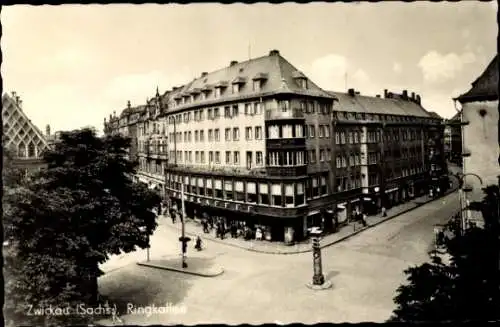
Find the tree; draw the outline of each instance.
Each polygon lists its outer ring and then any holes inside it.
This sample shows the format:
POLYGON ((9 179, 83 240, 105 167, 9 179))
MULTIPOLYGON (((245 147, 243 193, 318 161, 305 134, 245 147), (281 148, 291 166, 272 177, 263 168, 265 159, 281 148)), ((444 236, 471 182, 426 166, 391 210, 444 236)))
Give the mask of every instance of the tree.
MULTIPOLYGON (((143 185, 133 183, 131 178, 135 173, 135 164, 128 160, 126 156, 130 140, 119 136, 97 137, 93 130, 87 128, 61 134, 61 140, 45 153, 44 158, 48 166, 46 170, 39 172, 27 186, 4 194, 9 210, 4 213, 4 223, 10 227, 10 237, 15 240, 11 248, 7 268, 9 276, 8 299, 12 299, 9 314, 25 316, 28 306, 41 307, 73 307, 77 304, 96 305, 98 300, 97 278, 102 274, 98 265, 105 262, 111 254, 134 251, 136 247, 145 248, 149 245, 149 237, 157 226, 153 209, 159 205, 161 198, 143 185)), ((39 318, 51 320, 57 316, 39 318)))
POLYGON ((417 267, 410 267, 406 271, 408 283, 399 287, 394 301, 398 305, 390 321, 414 322, 419 321, 435 321, 494 320, 500 320, 500 305, 498 252, 500 248, 498 243, 499 195, 497 186, 489 186, 483 190, 486 194, 482 202, 471 205, 471 209, 480 210, 485 221, 485 228, 472 227, 465 231, 464 235, 458 234, 446 240, 446 250, 450 257, 449 263, 444 263, 437 254, 433 252, 431 262, 417 267))

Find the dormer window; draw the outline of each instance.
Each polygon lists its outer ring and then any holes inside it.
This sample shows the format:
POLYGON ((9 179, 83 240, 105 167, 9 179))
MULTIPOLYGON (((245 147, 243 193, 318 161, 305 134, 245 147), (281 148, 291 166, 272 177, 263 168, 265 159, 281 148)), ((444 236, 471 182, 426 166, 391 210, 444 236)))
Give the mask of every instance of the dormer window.
POLYGON ((264 73, 258 73, 252 78, 253 82, 253 90, 258 92, 259 91, 260 91, 264 83, 268 78, 268 75, 264 73))
POLYGON ((221 81, 215 85, 215 97, 217 98, 221 96, 223 92, 223 91, 227 86, 227 82, 223 81, 221 81))
POLYGON ((218 98, 220 97, 222 92, 221 93, 221 89, 220 87, 216 87, 215 90, 215 94, 213 95, 217 98, 218 98))
POLYGON ((295 80, 299 86, 299 87, 303 89, 307 89, 308 87, 308 80, 306 76, 301 72, 299 71, 297 71, 293 73, 292 76, 295 80))
POLYGON ((245 83, 245 79, 242 77, 236 77, 232 82, 232 93, 234 94, 239 92, 241 88, 241 86, 245 83))

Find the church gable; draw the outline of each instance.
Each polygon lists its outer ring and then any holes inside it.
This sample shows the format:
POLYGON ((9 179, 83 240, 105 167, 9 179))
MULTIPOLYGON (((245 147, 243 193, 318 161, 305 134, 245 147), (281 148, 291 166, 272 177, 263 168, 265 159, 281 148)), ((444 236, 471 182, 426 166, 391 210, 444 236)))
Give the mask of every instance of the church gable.
POLYGON ((14 154, 17 158, 25 158, 27 159, 40 158, 44 150, 48 148, 47 140, 37 127, 33 124, 22 110, 21 107, 21 101, 14 91, 11 96, 5 93, 2 98, 3 137, 2 143, 5 148, 9 148, 13 150, 14 154))

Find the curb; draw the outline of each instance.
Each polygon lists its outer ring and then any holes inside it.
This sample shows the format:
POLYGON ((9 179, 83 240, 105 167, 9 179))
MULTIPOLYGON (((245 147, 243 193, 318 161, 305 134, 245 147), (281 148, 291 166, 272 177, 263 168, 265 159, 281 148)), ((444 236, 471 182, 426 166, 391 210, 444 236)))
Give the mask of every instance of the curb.
POLYGON ((224 273, 224 271, 221 267, 220 269, 219 267, 220 271, 212 273, 202 273, 191 271, 181 269, 172 267, 170 267, 154 264, 143 262, 137 262, 136 264, 140 266, 165 270, 178 272, 181 273, 193 275, 201 277, 215 277, 220 275, 224 273))
MULTIPOLYGON (((415 206, 404 210, 394 215, 386 217, 386 218, 374 223, 328 243, 321 245, 321 249, 328 247, 346 240, 360 233, 385 222, 389 220, 393 219, 418 208, 424 205, 441 199, 446 196, 450 195, 458 190, 455 186, 453 189, 449 190, 441 196, 426 201, 418 202, 414 202, 415 206)), ((222 240, 214 239, 210 238, 206 238, 206 240, 217 243, 231 246, 237 248, 243 249, 250 252, 278 255, 289 255, 305 253, 312 252, 310 248, 302 250, 290 251, 285 252, 281 251, 273 251, 259 250, 235 244, 225 242, 222 240)), ((187 232, 184 234, 192 236, 196 236, 198 234, 187 232)), ((167 225, 171 228, 179 229, 179 228, 169 225, 167 225)))

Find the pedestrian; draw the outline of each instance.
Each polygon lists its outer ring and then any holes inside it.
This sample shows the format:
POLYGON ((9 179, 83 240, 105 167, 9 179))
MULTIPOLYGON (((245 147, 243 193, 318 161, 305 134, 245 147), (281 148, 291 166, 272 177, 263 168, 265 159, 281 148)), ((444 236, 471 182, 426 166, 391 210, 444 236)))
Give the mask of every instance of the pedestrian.
POLYGON ((195 248, 197 251, 201 251, 202 249, 202 241, 200 236, 198 235, 195 242, 195 248))
POLYGON ((382 206, 382 217, 387 217, 387 214, 385 206, 382 206))
POLYGON ((172 220, 172 223, 175 224, 176 222, 176 214, 175 210, 171 209, 170 211, 170 215, 172 220))
POLYGON ((260 227, 259 226, 256 230, 256 240, 262 240, 262 231, 260 227))
POLYGON ((365 228, 367 226, 367 222, 366 220, 367 216, 366 213, 363 212, 360 216, 361 220, 362 223, 365 228))
POLYGON ((205 218, 204 220, 203 218, 202 223, 203 231, 205 234, 209 232, 208 229, 208 224, 205 218))

